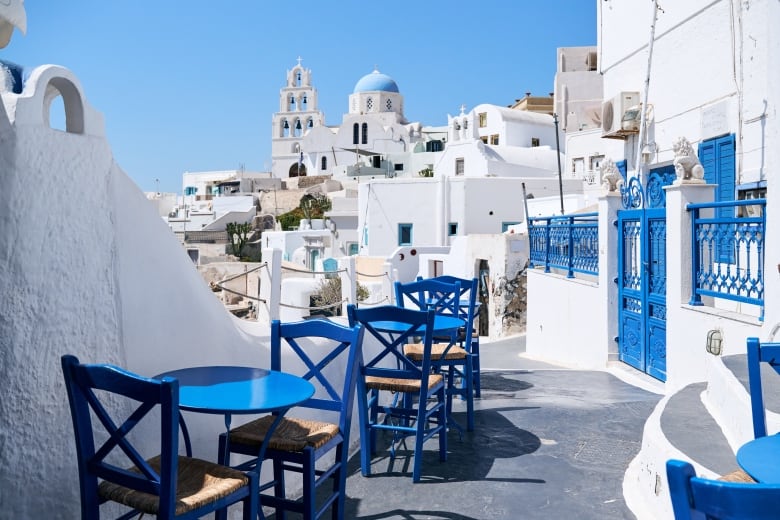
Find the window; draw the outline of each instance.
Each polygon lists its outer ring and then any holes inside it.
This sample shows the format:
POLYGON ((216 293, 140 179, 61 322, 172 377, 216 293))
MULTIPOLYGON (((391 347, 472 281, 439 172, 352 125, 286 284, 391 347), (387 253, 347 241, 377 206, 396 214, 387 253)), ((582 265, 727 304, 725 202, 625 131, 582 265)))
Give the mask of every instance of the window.
POLYGON ((540 140, 541 139, 533 137, 535 138, 531 138, 531 147, 539 147, 540 145, 540 140))
POLYGON ((398 245, 401 246, 408 245, 412 245, 412 234, 413 224, 407 223, 402 223, 398 225, 398 245))
POLYGON ((507 231, 509 227, 515 225, 520 224, 520 222, 518 221, 510 221, 508 222, 502 222, 501 225, 501 231, 502 233, 507 231))
POLYGON ((291 95, 289 99, 288 111, 292 111, 295 110, 295 101, 294 96, 291 95))
POLYGON ((321 159, 321 170, 327 170, 327 157, 323 156, 321 159))
POLYGON ((362 123, 362 135, 361 144, 367 144, 368 138, 368 126, 366 122, 362 123))
POLYGON ((488 144, 488 137, 486 136, 482 136, 480 139, 484 144, 488 144))
POLYGON ((458 234, 458 223, 456 222, 454 223, 449 223, 448 226, 448 235, 450 236, 454 236, 458 234))
POLYGON ((425 152, 438 152, 443 151, 443 142, 439 140, 430 140, 432 141, 427 141, 425 146, 426 148, 425 152))
POLYGON ((499 143, 499 135, 497 134, 495 134, 490 136, 490 144, 493 145, 498 145, 499 143))
POLYGON ((197 187, 194 187, 190 186, 185 188, 185 195, 188 196, 195 195, 197 192, 197 187))
POLYGON ((455 175, 464 175, 464 158, 457 158, 455 162, 455 175))
POLYGON ((602 155, 596 155, 590 157, 590 170, 593 171, 599 170, 602 162, 604 160, 604 156, 602 155))
POLYGON ((395 163, 394 166, 394 170, 397 171, 403 171, 404 169, 404 164, 402 163, 395 163))
POLYGON ((354 256, 359 254, 359 247, 358 243, 354 242, 350 242, 347 244, 348 254, 350 256, 354 256))
POLYGON ((368 111, 370 112, 372 110, 373 104, 372 98, 369 97, 367 100, 366 104, 367 110, 368 111))
POLYGON ((575 177, 579 174, 584 174, 584 158, 579 158, 574 158, 572 161, 572 172, 575 177))
POLYGON ((298 71, 296 75, 296 86, 301 86, 302 80, 302 76, 300 71, 298 71))
POLYGON ((479 113, 478 117, 479 119, 479 127, 482 128, 487 126, 487 113, 479 113))
MULTIPOLYGON (((767 190, 766 187, 766 181, 754 182, 756 183, 745 184, 737 186, 738 200, 765 199, 767 190)), ((761 216, 762 208, 761 206, 739 206, 737 209, 739 217, 757 217, 761 216)))
POLYGON ((392 101, 389 99, 387 99, 386 102, 386 107, 387 111, 391 111, 392 109, 392 101))
POLYGON ((359 144, 359 124, 354 122, 353 127, 353 144, 359 144))
POLYGON ((365 227, 363 229, 363 245, 367 246, 368 244, 368 229, 369 228, 365 227))

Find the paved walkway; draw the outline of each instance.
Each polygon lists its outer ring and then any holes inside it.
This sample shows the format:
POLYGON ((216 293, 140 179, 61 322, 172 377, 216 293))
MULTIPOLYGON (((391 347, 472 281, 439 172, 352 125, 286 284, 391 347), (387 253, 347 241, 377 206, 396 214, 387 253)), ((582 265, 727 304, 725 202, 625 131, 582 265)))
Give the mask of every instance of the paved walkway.
POLYGON ((423 466, 423 481, 412 485, 410 452, 400 449, 391 468, 387 450, 379 450, 372 466, 373 475, 367 479, 360 474, 358 453, 352 459, 347 485, 347 519, 398 519, 407 520, 438 519, 464 520, 525 519, 621 519, 634 517, 625 504, 622 493, 623 475, 630 461, 639 452, 644 422, 661 397, 628 384, 606 372, 568 370, 523 358, 524 336, 482 346, 483 368, 492 369, 482 374, 482 398, 476 401, 476 429, 461 439, 456 431, 449 432, 449 454, 447 462, 439 463, 435 439, 429 442, 423 466))

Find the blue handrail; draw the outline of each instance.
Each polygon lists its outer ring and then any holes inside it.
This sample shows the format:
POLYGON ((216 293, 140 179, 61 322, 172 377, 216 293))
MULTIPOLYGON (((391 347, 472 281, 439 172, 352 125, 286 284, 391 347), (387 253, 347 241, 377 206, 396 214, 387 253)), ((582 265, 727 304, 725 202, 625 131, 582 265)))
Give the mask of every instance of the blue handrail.
POLYGON ((528 217, 528 230, 530 242, 530 267, 544 266, 546 273, 552 268, 566 269, 568 278, 573 278, 575 272, 593 275, 598 275, 598 213, 584 213, 565 216, 528 217))
POLYGON ((703 305, 701 296, 706 296, 756 305, 761 308, 760 320, 764 318, 764 269, 766 217, 766 199, 750 199, 746 200, 689 204, 685 207, 692 213, 692 257, 691 268, 693 289, 689 305, 703 305), (758 207, 757 216, 725 215, 721 208, 734 208, 747 206, 758 207), (715 216, 701 217, 701 210, 712 209, 715 216))

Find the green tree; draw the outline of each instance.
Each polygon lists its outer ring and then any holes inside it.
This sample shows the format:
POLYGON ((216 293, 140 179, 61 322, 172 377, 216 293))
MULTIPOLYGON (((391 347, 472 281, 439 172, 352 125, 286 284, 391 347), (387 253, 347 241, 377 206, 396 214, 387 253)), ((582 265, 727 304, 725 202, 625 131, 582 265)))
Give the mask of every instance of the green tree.
POLYGON ((233 222, 226 225, 226 229, 231 245, 232 254, 240 258, 243 249, 248 239, 248 236, 251 231, 251 223, 239 223, 233 222))
POLYGON ((282 230, 286 231, 290 230, 299 225, 300 220, 305 219, 309 220, 312 219, 323 218, 325 212, 330 210, 332 206, 331 200, 326 195, 320 195, 306 194, 301 199, 298 207, 291 211, 278 216, 278 220, 281 226, 282 230))

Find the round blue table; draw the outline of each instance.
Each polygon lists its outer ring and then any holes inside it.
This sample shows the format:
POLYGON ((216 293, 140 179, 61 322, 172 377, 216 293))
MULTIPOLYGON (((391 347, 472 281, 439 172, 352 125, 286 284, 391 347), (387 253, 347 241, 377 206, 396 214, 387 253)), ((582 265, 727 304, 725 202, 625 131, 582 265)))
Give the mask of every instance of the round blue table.
POLYGON ((738 451, 736 457, 738 463, 743 470, 755 480, 762 483, 780 484, 780 434, 775 435, 760 437, 745 444, 738 451))
MULTIPOLYGON (((230 465, 229 441, 232 414, 257 414, 274 412, 278 414, 268 431, 259 451, 257 462, 258 476, 268 443, 275 429, 284 415, 289 409, 306 401, 314 394, 314 387, 309 381, 292 374, 259 368, 239 366, 203 366, 174 370, 160 374, 155 378, 170 377, 176 378, 179 383, 179 409, 189 411, 203 413, 224 415, 226 434, 225 451, 221 455, 220 463, 230 465)), ((217 514, 217 518, 224 518, 224 511, 217 514)), ((263 519, 262 507, 258 514, 263 519)))
MULTIPOLYGON (((457 331, 459 328, 464 326, 465 321, 457 317, 442 315, 435 315, 434 320, 434 335, 447 335, 457 331)), ((370 324, 375 330, 390 333, 401 333, 406 332, 410 325, 393 321, 372 321, 370 324)), ((425 331, 426 327, 423 325, 418 330, 422 335, 425 331)))

